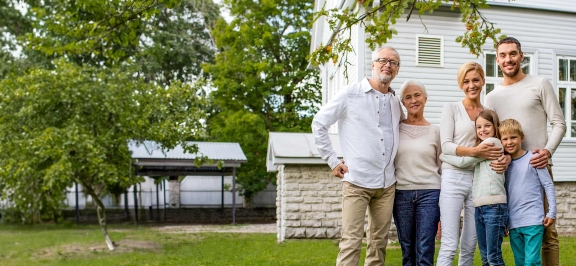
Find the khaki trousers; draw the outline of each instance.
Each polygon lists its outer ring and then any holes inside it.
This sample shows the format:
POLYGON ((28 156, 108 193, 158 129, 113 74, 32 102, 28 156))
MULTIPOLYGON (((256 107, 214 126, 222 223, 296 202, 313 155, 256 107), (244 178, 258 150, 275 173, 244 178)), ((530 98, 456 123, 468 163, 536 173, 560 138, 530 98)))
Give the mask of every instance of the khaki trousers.
MULTIPOLYGON (((555 224, 552 225, 545 228, 542 247, 542 266, 559 266, 559 246, 558 233, 556 229, 555 224)), ((548 200, 544 194, 544 214, 548 213, 548 200)), ((553 178, 551 166, 548 166, 548 170, 553 180, 553 178)))
POLYGON ((357 266, 360 258, 360 254, 364 232, 364 228, 366 212, 368 208, 368 226, 366 234, 367 240, 367 247, 365 263, 366 266, 379 265, 384 265, 389 231, 391 223, 396 184, 386 188, 372 189, 360 187, 347 182, 343 182, 342 217, 342 238, 339 246, 340 250, 337 259, 336 265, 357 266))

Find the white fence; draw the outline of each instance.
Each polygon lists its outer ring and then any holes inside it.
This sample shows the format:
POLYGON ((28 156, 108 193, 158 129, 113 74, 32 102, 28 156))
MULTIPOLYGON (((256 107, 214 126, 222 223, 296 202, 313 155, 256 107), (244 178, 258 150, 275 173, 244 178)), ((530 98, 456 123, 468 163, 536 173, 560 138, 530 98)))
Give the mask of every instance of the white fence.
MULTIPOLYGON (((225 187, 230 187, 227 191, 222 192, 222 178, 213 176, 187 176, 180 184, 180 207, 218 207, 222 206, 222 194, 224 197, 224 207, 232 207, 232 192, 230 192, 232 180, 232 176, 224 176, 225 187)), ((162 181, 158 185, 154 184, 154 179, 146 177, 144 182, 139 184, 137 193, 138 201, 138 205, 144 207, 153 206, 155 209, 158 204, 162 209, 165 203, 168 203, 170 198, 169 181, 162 181)), ((274 207, 276 203, 276 187, 270 183, 266 189, 256 195, 253 203, 255 207, 274 207)), ((124 193, 117 198, 110 196, 106 196, 102 200, 106 208, 123 208, 125 204, 124 193)), ((78 201, 79 208, 83 209, 94 205, 90 196, 84 194, 81 185, 78 185, 79 196, 78 201)), ((68 187, 66 203, 70 208, 75 208, 76 204, 75 195, 75 187, 68 187)), ((128 189, 128 207, 134 207, 134 200, 133 187, 128 189)), ((243 204, 243 197, 236 193, 236 206, 240 208, 243 204)))

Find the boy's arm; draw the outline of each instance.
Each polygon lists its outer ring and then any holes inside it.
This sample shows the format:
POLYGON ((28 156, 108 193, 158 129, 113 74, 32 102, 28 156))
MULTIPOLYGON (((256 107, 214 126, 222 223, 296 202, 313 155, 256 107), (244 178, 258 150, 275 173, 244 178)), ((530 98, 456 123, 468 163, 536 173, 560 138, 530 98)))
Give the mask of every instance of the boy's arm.
POLYGON ((479 157, 459 156, 441 154, 440 157, 441 160, 449 164, 457 167, 464 168, 474 165, 479 162, 486 160, 484 159, 479 157))
POLYGON ((545 194, 548 201, 549 211, 545 216, 556 220, 556 210, 557 212, 556 201, 555 190, 554 185, 547 168, 540 169, 534 168, 535 169, 541 184, 544 189, 545 194))

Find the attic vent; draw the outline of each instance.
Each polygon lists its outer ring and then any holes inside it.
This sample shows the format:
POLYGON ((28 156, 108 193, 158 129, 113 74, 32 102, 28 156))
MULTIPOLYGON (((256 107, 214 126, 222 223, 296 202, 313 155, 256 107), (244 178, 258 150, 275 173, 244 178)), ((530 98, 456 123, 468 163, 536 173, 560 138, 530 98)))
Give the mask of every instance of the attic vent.
POLYGON ((417 43, 417 66, 424 66, 443 67, 443 36, 416 35, 417 43))

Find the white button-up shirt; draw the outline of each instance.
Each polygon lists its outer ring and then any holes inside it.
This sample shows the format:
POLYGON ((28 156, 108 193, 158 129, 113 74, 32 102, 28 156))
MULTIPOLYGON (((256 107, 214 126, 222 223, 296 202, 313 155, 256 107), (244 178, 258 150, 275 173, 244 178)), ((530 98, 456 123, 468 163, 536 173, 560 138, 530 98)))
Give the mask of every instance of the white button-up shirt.
POLYGON ((364 80, 345 89, 338 93, 334 99, 321 108, 314 118, 312 124, 312 128, 316 144, 320 155, 329 165, 333 169, 340 163, 330 141, 328 131, 330 126, 338 122, 339 137, 345 162, 350 172, 345 174, 343 180, 364 188, 387 188, 395 183, 394 166, 394 158, 396 154, 399 140, 399 122, 405 118, 400 106, 400 103, 396 97, 389 93, 389 108, 382 108, 381 94, 374 90, 366 78, 364 80), (392 136, 386 134, 391 127, 392 136), (384 121, 391 121, 391 123, 382 124, 384 121), (389 120, 381 116, 390 116, 389 120))

